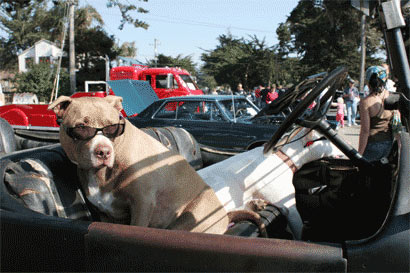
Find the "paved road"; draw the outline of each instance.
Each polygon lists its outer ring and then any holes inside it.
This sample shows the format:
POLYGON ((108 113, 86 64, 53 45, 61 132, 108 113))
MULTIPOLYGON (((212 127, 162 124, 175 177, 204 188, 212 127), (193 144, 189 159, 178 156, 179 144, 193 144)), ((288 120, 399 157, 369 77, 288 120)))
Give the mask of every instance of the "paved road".
MULTIPOLYGON (((357 150, 358 150, 359 139, 360 127, 360 119, 356 119, 356 121, 358 125, 349 127, 346 126, 347 122, 346 117, 345 118, 345 127, 338 130, 338 133, 357 150)), ((328 112, 328 117, 334 120, 336 115, 336 110, 335 108, 331 108, 328 112)))
POLYGON ((344 139, 352 145, 356 150, 358 149, 359 139, 360 127, 360 122, 358 122, 359 125, 357 126, 353 126, 349 127, 345 126, 344 128, 340 128, 338 131, 338 132, 341 136, 344 139))

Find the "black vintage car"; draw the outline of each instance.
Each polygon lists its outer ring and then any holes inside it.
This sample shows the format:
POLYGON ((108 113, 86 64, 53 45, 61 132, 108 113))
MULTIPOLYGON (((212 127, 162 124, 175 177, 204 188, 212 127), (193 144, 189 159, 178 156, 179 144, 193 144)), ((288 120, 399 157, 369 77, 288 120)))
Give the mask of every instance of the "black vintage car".
POLYGON ((243 96, 215 95, 204 95, 202 96, 194 96, 172 97, 159 100, 154 102, 144 110, 136 116, 129 118, 130 122, 137 127, 141 128, 148 127, 161 127, 170 126, 183 128, 190 132, 200 144, 204 159, 218 156, 228 156, 260 146, 268 140, 269 140, 284 119, 285 118, 281 115, 252 119, 260 110, 249 100, 243 96))
POLYGON ((331 128, 324 117, 338 88, 347 76, 347 70, 342 67, 337 68, 316 85, 285 119, 265 147, 273 147, 288 129, 295 124, 318 130, 343 151, 348 158, 330 159, 323 158, 303 166, 294 176, 293 183, 296 189, 296 206, 304 221, 303 240, 293 240, 276 231, 283 229, 283 218, 278 210, 272 209, 262 211, 261 216, 271 234, 270 238, 258 238, 258 228, 250 223, 239 223, 226 235, 213 235, 171 230, 164 230, 100 222, 81 194, 75 166, 68 159, 58 144, 9 154, 0 158, 1 271, 199 271, 328 272, 332 271, 341 272, 408 272, 410 267, 410 244, 409 227, 410 207, 409 199, 410 179, 410 122, 409 118, 410 102, 410 70, 404 41, 409 42, 409 35, 402 35, 403 18, 397 1, 372 1, 382 19, 389 56, 392 62, 393 74, 397 76, 399 83, 398 91, 385 106, 400 110, 404 127, 395 140, 391 154, 379 161, 369 162, 331 128), (315 108, 305 111, 316 100, 315 108), (27 198, 31 194, 44 198, 27 198), (41 173, 45 166, 51 171, 41 173))

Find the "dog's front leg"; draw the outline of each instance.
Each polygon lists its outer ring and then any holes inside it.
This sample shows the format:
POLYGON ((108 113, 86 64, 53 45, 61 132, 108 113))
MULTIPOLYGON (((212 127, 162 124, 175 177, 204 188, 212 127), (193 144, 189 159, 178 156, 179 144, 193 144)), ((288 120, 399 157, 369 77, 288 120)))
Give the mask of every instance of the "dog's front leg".
POLYGON ((130 223, 131 225, 147 227, 149 226, 153 215, 156 203, 154 194, 149 194, 143 196, 139 195, 139 198, 136 198, 131 202, 130 207, 131 221, 130 223))

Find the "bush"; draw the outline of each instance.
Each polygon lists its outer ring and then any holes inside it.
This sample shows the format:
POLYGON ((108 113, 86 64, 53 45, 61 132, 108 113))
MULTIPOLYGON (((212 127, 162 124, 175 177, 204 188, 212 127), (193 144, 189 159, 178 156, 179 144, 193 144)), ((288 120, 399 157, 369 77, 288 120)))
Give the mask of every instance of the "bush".
MULTIPOLYGON (((43 63, 41 64, 35 64, 31 66, 29 71, 16 74, 15 81, 16 91, 19 93, 27 92, 36 94, 39 100, 39 101, 43 101, 48 103, 50 100, 51 93, 53 89, 55 76, 56 76, 56 69, 50 66, 50 64, 43 63)), ((70 95, 69 74, 63 69, 61 69, 60 74, 59 86, 58 95, 70 95)))

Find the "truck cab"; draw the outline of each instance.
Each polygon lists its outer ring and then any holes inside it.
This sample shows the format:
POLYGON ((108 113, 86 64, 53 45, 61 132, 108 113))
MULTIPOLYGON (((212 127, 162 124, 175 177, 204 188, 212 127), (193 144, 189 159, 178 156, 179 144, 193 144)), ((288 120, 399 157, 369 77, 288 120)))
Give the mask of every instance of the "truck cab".
POLYGON ((147 66, 137 65, 131 66, 121 66, 112 68, 110 72, 110 80, 117 80, 128 79, 148 81, 160 99, 170 97, 177 96, 198 95, 202 95, 203 91, 199 89, 195 82, 187 70, 179 68, 171 68, 167 67, 159 68, 152 68, 147 66))

